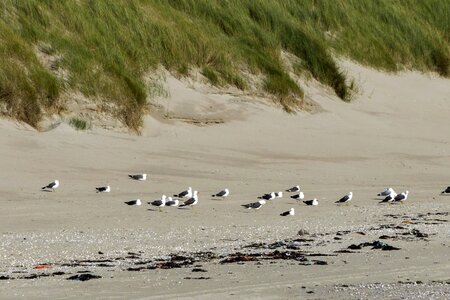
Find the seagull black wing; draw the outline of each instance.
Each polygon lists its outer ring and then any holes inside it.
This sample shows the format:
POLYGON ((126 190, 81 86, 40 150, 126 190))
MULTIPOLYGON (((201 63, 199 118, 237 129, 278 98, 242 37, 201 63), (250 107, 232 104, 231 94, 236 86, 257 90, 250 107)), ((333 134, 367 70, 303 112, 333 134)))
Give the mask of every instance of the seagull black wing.
POLYGON ((349 200, 349 196, 347 195, 343 197, 334 203, 343 203, 349 200))
POLYGON ((281 212, 280 216, 288 216, 290 213, 290 211, 286 211, 282 213, 281 212))

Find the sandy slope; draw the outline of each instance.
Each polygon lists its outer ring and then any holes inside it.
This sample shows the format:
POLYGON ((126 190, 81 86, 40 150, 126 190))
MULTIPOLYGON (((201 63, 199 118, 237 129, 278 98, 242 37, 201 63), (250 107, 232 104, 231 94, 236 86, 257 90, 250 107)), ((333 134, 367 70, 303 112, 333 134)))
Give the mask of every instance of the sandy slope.
MULTIPOLYGON (((259 99, 231 94, 217 94, 203 87, 193 90, 188 84, 168 77, 171 98, 158 103, 169 120, 157 115, 147 117, 143 136, 139 137, 99 130, 86 133, 76 132, 64 124, 49 132, 40 133, 6 121, 0 121, 0 205, 0 226, 2 234, 0 253, 0 276, 16 271, 35 272, 33 266, 44 263, 66 262, 75 259, 98 258, 101 250, 106 257, 116 257, 131 251, 141 251, 146 258, 182 251, 212 250, 223 254, 252 241, 271 242, 296 236, 298 229, 319 233, 341 230, 367 230, 374 225, 393 221, 386 214, 412 215, 450 211, 450 197, 438 196, 441 189, 450 184, 450 105, 450 80, 414 73, 388 75, 344 61, 343 66, 359 83, 361 92, 351 104, 343 103, 318 84, 309 82, 306 95, 321 107, 320 112, 289 115, 259 99), (183 190, 190 184, 200 191, 200 203, 194 210, 167 209, 162 213, 150 210, 148 206, 126 207, 122 201, 140 197, 145 202, 183 190), (282 190, 299 183, 308 198, 318 197, 319 207, 306 207, 285 198, 268 205, 256 213, 243 210, 240 205, 252 201, 263 192, 282 190), (393 186, 400 191, 407 189, 411 192, 407 205, 378 205, 374 195, 387 186, 393 186), (224 201, 211 200, 209 195, 227 185, 233 194, 224 201), (55 178, 61 180, 61 188, 55 193, 40 192, 39 188, 55 178), (354 191, 353 204, 338 208, 333 202, 349 191, 354 191), (151 179, 145 182, 130 181, 126 174, 146 171, 151 179), (196 126, 180 120, 225 121, 216 125, 196 126), (111 194, 94 194, 93 187, 107 184, 112 186, 111 194), (282 218, 277 214, 294 206, 298 213, 293 218, 282 218)), ((429 241, 393 242, 403 249, 395 252, 366 251, 329 258, 329 266, 301 266, 287 262, 222 266, 214 262, 206 264, 208 280, 185 280, 192 275, 190 269, 182 269, 128 272, 119 267, 89 269, 105 278, 82 283, 66 281, 64 276, 38 279, 1 281, 0 298, 28 297, 43 298, 50 296, 61 298, 100 297, 130 298, 165 297, 274 298, 310 297, 315 298, 376 297, 369 292, 377 289, 357 285, 376 282, 391 283, 407 279, 423 281, 426 285, 422 290, 435 291, 438 299, 450 291, 449 285, 434 286, 431 280, 450 280, 449 215, 441 223, 416 225, 423 231, 435 234, 429 241), (334 284, 354 284, 354 290, 336 290, 334 284)), ((376 239, 381 233, 368 232, 366 236, 351 234, 342 241, 325 243, 307 249, 330 253, 352 244, 376 239)), ((409 287, 395 285, 395 289, 408 295, 409 287)), ((386 289, 381 289, 386 297, 396 297, 386 289)))

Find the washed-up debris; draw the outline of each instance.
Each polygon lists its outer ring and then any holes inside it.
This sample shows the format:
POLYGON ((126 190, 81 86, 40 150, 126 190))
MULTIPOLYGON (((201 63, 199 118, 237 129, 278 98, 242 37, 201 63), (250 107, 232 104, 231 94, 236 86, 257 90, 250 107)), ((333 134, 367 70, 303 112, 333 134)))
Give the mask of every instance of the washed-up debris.
POLYGON ((212 278, 210 277, 206 277, 200 276, 202 277, 184 277, 184 279, 191 280, 191 279, 196 280, 208 280, 212 278))
POLYGON ((102 277, 98 275, 94 275, 89 273, 82 273, 84 274, 79 274, 68 277, 67 280, 84 281, 86 281, 94 279, 98 279, 102 278, 102 277))
POLYGON ((192 272, 209 272, 207 270, 200 268, 194 268, 193 267, 192 272))
POLYGON ((0 278, 0 280, 8 280, 15 279, 10 277, 11 276, 1 275, 0 278))
POLYGON ((357 244, 359 245, 354 244, 350 245, 347 249, 356 250, 362 249, 363 247, 367 247, 371 246, 373 248, 372 249, 391 250, 399 250, 402 248, 395 247, 388 244, 377 240, 373 242, 368 242, 357 244))

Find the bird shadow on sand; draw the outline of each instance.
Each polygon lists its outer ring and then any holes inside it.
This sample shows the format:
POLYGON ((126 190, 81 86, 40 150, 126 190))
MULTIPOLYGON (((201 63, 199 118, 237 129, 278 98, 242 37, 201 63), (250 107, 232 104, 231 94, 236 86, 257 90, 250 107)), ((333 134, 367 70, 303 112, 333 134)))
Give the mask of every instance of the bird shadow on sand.
POLYGON ((52 192, 54 191, 48 190, 41 190, 41 192, 52 192))

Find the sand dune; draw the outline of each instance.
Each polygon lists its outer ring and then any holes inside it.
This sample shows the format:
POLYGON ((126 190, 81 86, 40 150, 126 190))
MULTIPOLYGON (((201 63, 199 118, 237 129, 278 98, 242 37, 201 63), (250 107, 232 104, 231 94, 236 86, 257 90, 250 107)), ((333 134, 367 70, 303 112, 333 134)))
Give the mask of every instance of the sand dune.
MULTIPOLYGON (((3 281, 0 298, 69 298, 92 297, 141 298, 295 298, 349 298, 374 297, 368 284, 378 283, 393 284, 395 289, 408 296, 408 287, 397 281, 423 281, 422 291, 434 292, 437 299, 450 294, 450 285, 433 282, 450 280, 449 227, 450 197, 440 196, 440 191, 450 184, 450 105, 450 80, 414 72, 390 75, 344 61, 341 66, 359 83, 360 92, 351 103, 343 103, 317 82, 307 82, 306 95, 318 108, 312 113, 288 114, 264 100, 233 92, 222 94, 206 87, 193 89, 191 84, 172 78, 168 79, 170 98, 157 100, 161 111, 147 117, 142 137, 98 129, 79 133, 64 123, 49 132, 39 133, 25 126, 0 120, 0 204, 0 226, 2 234, 0 253, 0 276, 37 273, 33 266, 46 263, 60 264, 80 259, 117 258, 133 251, 148 259, 179 252, 210 251, 223 254, 253 242, 271 242, 296 237, 300 228, 316 235, 314 244, 301 249, 331 254, 350 245, 375 240, 382 234, 392 234, 392 229, 371 232, 372 227, 394 223, 431 234, 427 240, 387 240, 403 249, 391 252, 364 250, 357 254, 343 254, 326 258, 327 266, 300 266, 290 261, 222 265, 215 261, 201 264, 209 272, 198 275, 187 268, 134 272, 126 271, 126 263, 107 267, 84 267, 103 278, 83 283, 67 281, 65 276, 3 281), (122 202, 138 198, 146 202, 179 192, 190 186, 200 191, 200 203, 193 209, 164 208, 162 212, 150 210, 151 206, 129 207, 122 202), (319 198, 320 206, 307 207, 286 197, 268 204, 257 212, 244 210, 240 205, 253 201, 262 193, 282 190, 298 184, 302 187, 307 199, 319 198), (409 198, 404 205, 379 205, 375 195, 389 185, 399 191, 410 190, 409 198), (227 186, 232 193, 226 200, 211 200, 209 195, 227 186), (62 183, 57 192, 41 192, 40 187, 57 178, 62 183), (351 190, 355 194, 351 204, 338 207, 333 203, 351 190), (147 173, 149 177, 145 182, 130 181, 127 174, 147 173), (110 194, 96 194, 94 187, 111 184, 110 194), (295 206, 296 216, 287 218, 279 217, 279 213, 295 206), (332 239, 339 230, 352 231, 341 240, 332 239), (206 280, 184 279, 198 276, 211 277, 206 280), (350 288, 337 288, 336 284, 348 284, 350 288), (334 233, 323 238, 320 233, 334 233)), ((71 274, 84 268, 54 267, 52 271, 60 270, 71 274)), ((395 297, 387 287, 377 289, 388 298, 395 297)))

